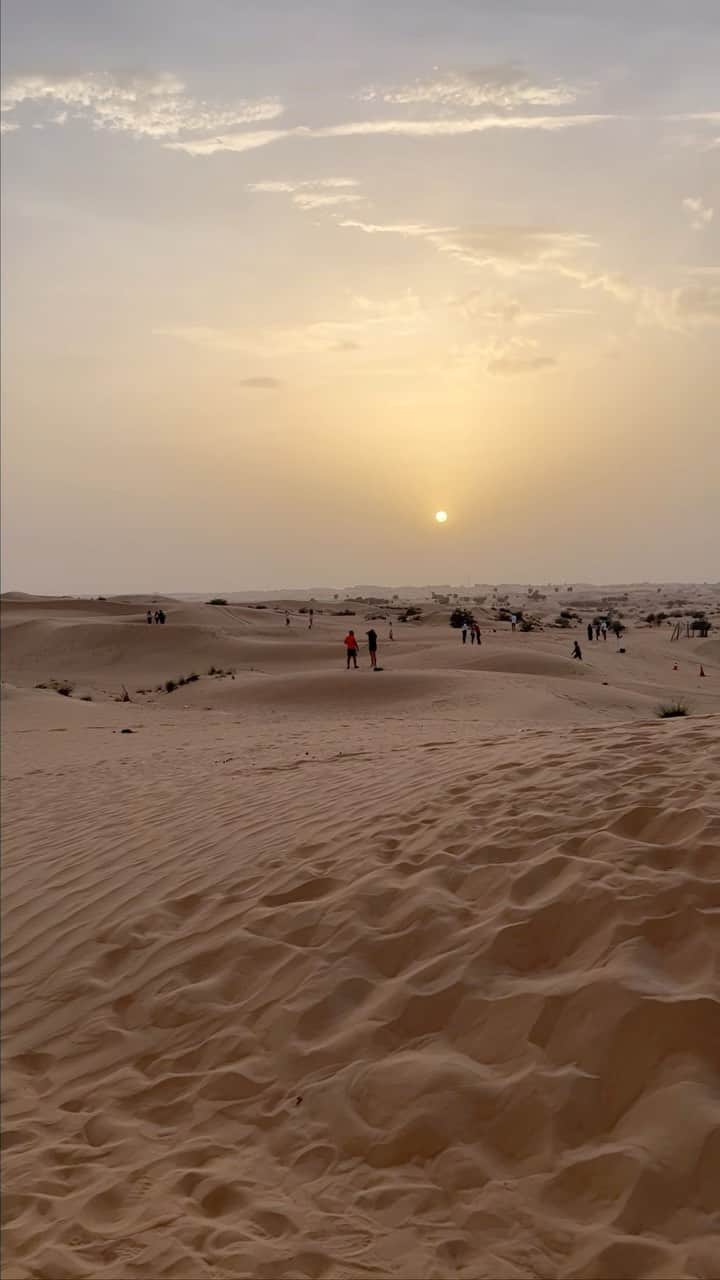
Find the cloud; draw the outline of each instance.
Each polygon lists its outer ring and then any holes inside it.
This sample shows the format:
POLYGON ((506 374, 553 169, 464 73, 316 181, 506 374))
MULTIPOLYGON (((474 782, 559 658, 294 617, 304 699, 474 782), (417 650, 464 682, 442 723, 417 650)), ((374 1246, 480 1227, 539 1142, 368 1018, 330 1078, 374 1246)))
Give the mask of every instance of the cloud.
POLYGON ((0 135, 2 135, 18 130, 19 126, 17 123, 3 120, 0 123, 0 135))
POLYGON ((450 118, 415 120, 392 119, 367 121, 351 121, 336 125, 312 127, 298 126, 282 130, 272 130, 255 133, 232 133, 204 139, 169 142, 165 144, 170 149, 181 150, 192 156, 211 155, 222 151, 238 152, 293 137, 320 139, 359 136, 398 136, 424 138, 470 135, 496 129, 528 131, 553 131, 588 126, 617 118, 609 115, 567 115, 552 116, 509 116, 489 115, 465 118, 450 118))
POLYGON ((240 385, 248 388, 264 390, 278 390, 282 385, 281 381, 274 377, 256 376, 242 379, 240 385))
POLYGON ((707 228, 714 216, 714 210, 711 206, 706 206, 701 197, 687 197, 682 200, 682 207, 689 216, 691 229, 695 231, 701 231, 707 228))
POLYGON ((362 201, 363 197, 359 195, 341 194, 315 193, 305 192, 293 196, 293 203, 302 209, 309 210, 324 207, 338 206, 350 204, 362 201))
POLYGON ((358 229, 369 235, 388 234, 424 239, 440 252, 445 253, 475 267, 489 266, 504 274, 511 274, 523 270, 536 269, 547 264, 568 259, 593 245, 589 237, 577 232, 557 232, 523 226, 434 227, 419 223, 377 224, 346 218, 339 225, 343 227, 358 229))
POLYGON ((355 192, 349 193, 346 188, 355 188, 358 184, 354 178, 328 178, 322 179, 295 181, 280 180, 276 181, 267 181, 248 184, 248 190, 255 192, 289 194, 293 203, 299 208, 305 210, 346 205, 362 201, 363 197, 355 192))
POLYGON ((184 83, 176 77, 165 73, 147 76, 124 76, 107 73, 89 73, 75 76, 57 77, 38 75, 10 78, 2 90, 2 110, 8 113, 27 103, 59 104, 69 110, 53 116, 53 123, 62 124, 68 117, 90 119, 95 128, 162 140, 188 133, 203 132, 274 119, 282 113, 283 107, 276 100, 240 101, 230 106, 218 106, 186 96, 184 83))
POLYGON ((418 104, 439 105, 444 107, 499 108, 563 106, 575 101, 581 91, 577 87, 560 81, 554 81, 546 85, 536 82, 523 69, 511 64, 483 67, 469 71, 436 72, 433 76, 396 87, 370 87, 359 96, 366 101, 380 100, 392 105, 418 104))

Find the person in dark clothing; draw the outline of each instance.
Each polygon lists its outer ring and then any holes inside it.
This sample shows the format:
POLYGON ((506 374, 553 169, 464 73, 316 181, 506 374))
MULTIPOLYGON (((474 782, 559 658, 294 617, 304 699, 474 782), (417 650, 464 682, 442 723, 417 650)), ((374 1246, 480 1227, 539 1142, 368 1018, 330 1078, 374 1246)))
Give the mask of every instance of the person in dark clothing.
POLYGON ((593 638, 593 628, 591 623, 588 623, 587 628, 587 633, 588 641, 592 642, 593 638))
POLYGON ((159 624, 160 620, 160 613, 159 609, 156 609, 154 613, 154 620, 155 624, 159 624))
POLYGON ((371 667, 375 668, 377 664, 377 645, 378 639, 376 631, 374 629, 370 629, 367 633, 370 661, 371 667))
POLYGON ((148 624, 152 625, 153 619, 152 611, 148 608, 146 616, 146 620, 148 624))
POLYGON ((162 626, 166 620, 166 615, 164 611, 163 611, 161 607, 158 611, 158 621, 162 626))
POLYGON ((601 629, 599 620, 594 623, 595 627, 595 638, 598 642, 600 638, 600 631, 601 629))
POLYGON ((576 640, 574 643, 574 649, 573 647, 572 657, 575 659, 582 660, 582 652, 578 641, 576 640))
POLYGON ((476 622, 475 627, 475 631, 477 644, 480 645, 482 643, 480 626, 476 622))
POLYGON ((309 613, 309 624, 308 629, 312 629, 313 625, 314 611, 311 607, 309 613))

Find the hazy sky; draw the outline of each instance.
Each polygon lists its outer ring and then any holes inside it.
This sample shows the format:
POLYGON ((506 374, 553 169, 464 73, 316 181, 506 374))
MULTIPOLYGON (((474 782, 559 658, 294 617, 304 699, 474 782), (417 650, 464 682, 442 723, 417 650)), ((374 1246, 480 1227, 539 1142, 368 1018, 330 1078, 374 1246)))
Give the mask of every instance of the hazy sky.
POLYGON ((4 286, 4 589, 56 592, 231 589, 368 582, 708 579, 720 575, 720 10, 715 0, 103 0, 3 0, 4 286))

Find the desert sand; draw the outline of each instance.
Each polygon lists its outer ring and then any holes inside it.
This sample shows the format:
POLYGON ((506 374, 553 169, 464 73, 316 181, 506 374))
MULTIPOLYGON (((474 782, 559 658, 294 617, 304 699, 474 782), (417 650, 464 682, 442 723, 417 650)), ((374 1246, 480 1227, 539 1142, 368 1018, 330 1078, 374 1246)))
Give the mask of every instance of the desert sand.
POLYGON ((720 1275, 720 945, 720 592, 710 587, 627 590, 625 638, 587 643, 584 621, 562 631, 549 625, 561 607, 590 617, 590 587, 532 604, 545 628, 515 635, 487 601, 477 610, 484 645, 462 645, 444 607, 425 603, 421 622, 395 622, 388 642, 388 611, 357 603, 317 604, 312 632, 293 600, 262 608, 167 600, 165 627, 145 624, 146 597, 92 601, 6 597, 3 602, 3 733, 4 1276, 9 1280, 225 1280, 364 1280, 368 1277, 485 1280, 710 1280, 720 1275), (709 637, 671 640, 671 624, 647 627, 644 614, 679 594, 714 619, 709 637), (348 626, 379 631, 381 672, 345 670, 342 640, 348 626), (689 716, 659 720, 659 704, 685 702, 689 716), (196 673, 199 678, 166 692, 164 682, 196 673), (577 637, 585 661, 569 657, 577 637))

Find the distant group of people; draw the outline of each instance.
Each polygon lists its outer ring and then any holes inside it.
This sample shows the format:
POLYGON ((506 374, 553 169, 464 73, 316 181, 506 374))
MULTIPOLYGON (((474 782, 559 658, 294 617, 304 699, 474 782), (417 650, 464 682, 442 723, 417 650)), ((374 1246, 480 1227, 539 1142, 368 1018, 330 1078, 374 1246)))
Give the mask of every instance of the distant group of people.
POLYGON ((148 624, 152 625, 153 623, 163 625, 166 621, 166 615, 162 608, 158 608, 154 612, 150 609, 147 610, 146 619, 148 624))
POLYGON ((607 622, 604 618, 603 620, 587 624, 587 638, 591 643, 594 638, 597 642, 602 634, 603 640, 607 640, 608 627, 607 622))
POLYGON ((466 645, 469 633, 471 645, 477 642, 479 646, 482 642, 481 633, 479 625, 476 621, 469 624, 467 622, 463 622, 461 629, 462 643, 466 645))
MULTIPOLYGON (((351 663, 356 670, 358 666, 359 641, 352 628, 350 629, 344 640, 346 652, 346 667, 350 670, 351 663)), ((376 669, 377 665, 378 635, 372 627, 366 634, 371 668, 376 669)))

